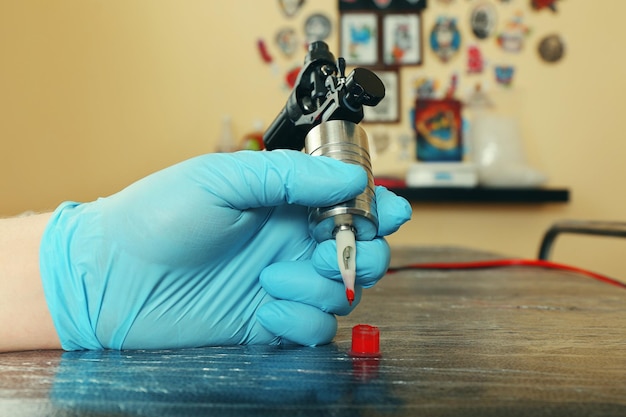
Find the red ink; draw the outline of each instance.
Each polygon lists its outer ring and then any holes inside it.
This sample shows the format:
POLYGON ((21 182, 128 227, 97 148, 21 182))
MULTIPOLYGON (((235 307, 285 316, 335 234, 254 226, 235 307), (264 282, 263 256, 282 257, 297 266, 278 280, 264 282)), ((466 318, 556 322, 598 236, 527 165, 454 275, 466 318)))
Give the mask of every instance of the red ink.
POLYGON ((351 306, 354 301, 355 297, 354 291, 350 289, 346 289, 346 296, 348 301, 350 305, 351 306))

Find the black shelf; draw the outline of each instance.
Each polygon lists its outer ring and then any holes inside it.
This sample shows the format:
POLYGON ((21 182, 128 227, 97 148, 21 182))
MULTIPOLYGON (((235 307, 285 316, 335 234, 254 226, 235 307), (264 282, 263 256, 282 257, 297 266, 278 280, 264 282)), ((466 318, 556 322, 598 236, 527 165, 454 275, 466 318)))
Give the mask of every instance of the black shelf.
POLYGON ((449 187, 389 187, 390 190, 412 202, 447 203, 529 203, 533 204, 542 203, 565 203, 569 201, 569 189, 525 188, 493 188, 475 187, 471 188, 449 187))

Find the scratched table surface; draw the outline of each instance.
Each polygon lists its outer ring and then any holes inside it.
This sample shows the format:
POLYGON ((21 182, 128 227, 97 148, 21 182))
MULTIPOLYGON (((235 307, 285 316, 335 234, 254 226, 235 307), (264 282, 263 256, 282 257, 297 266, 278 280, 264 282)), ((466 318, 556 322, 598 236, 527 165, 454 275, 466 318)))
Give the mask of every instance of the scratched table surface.
MULTIPOLYGON (((510 267, 494 269, 450 271, 434 270, 410 270, 388 276, 375 287, 365 291, 362 302, 352 315, 341 319, 335 343, 320 347, 217 347, 168 351, 25 352, 0 355, 0 416, 8 416, 384 416, 625 416, 626 408, 626 290, 574 273, 528 267, 510 267), (356 360, 348 355, 352 326, 362 322, 380 327, 382 358, 378 360, 356 360)), ((458 261, 494 258, 491 254, 454 248, 395 248, 392 262, 397 265, 415 262, 458 261)))

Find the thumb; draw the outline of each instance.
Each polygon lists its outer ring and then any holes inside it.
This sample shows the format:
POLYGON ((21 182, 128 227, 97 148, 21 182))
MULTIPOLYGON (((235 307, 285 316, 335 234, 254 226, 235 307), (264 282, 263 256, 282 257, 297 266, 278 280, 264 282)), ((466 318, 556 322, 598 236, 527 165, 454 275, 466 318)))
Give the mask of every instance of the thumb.
POLYGON ((331 158, 319 156, 311 156, 301 152, 289 150, 261 151, 243 151, 227 154, 210 154, 196 159, 200 170, 200 179, 204 179, 212 192, 217 194, 231 207, 242 210, 251 208, 275 206, 288 203, 314 207, 325 207, 354 198, 364 190, 367 184, 367 176, 364 170, 359 166, 342 162, 331 158))

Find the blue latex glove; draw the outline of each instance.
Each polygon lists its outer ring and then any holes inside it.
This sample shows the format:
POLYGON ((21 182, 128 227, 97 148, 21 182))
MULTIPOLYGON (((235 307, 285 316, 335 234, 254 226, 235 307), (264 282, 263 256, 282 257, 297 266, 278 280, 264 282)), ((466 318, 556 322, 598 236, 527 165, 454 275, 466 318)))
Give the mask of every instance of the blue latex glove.
MULTIPOLYGON (((332 240, 318 245, 308 234, 307 206, 323 207, 353 198, 364 189, 367 179, 362 168, 323 157, 312 157, 296 151, 251 152, 211 154, 191 159, 148 176, 111 197, 84 204, 67 202, 58 207, 48 225, 41 242, 40 267, 45 294, 62 346, 66 350, 111 348, 116 349, 150 349, 242 344, 276 344, 286 341, 307 345, 329 343, 336 331, 335 314, 350 313, 339 274, 332 240)), ((389 261, 389 249, 383 238, 377 238, 370 242, 359 242, 357 249, 357 284, 371 285, 383 276, 389 261)), ((411 216, 407 201, 380 188, 377 192, 381 236, 394 231, 411 216)))

